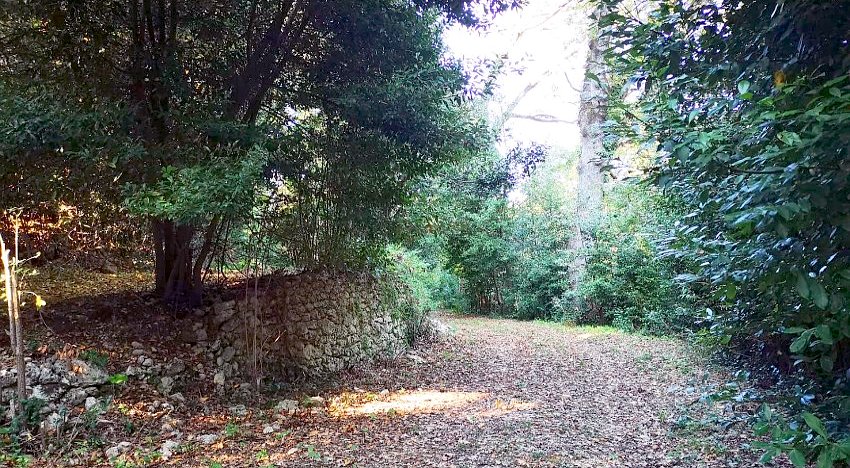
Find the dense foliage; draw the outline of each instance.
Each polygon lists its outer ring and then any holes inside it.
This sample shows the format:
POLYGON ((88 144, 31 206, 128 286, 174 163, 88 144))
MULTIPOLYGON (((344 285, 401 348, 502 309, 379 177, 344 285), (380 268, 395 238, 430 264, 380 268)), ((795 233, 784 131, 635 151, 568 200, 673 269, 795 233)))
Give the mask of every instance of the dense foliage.
POLYGON ((693 300, 685 288, 678 284, 674 273, 679 267, 674 260, 662 255, 664 242, 677 211, 670 199, 651 187, 635 181, 623 181, 608 186, 604 199, 604 211, 593 234, 593 249, 587 253, 587 269, 576 289, 568 294, 570 308, 566 319, 580 323, 609 324, 625 330, 637 330, 658 334, 672 334, 681 333, 694 327, 693 300))
POLYGON ((572 158, 565 154, 550 152, 547 156, 545 147, 517 147, 504 156, 492 151, 447 167, 439 174, 424 181, 411 217, 422 230, 422 236, 412 243, 436 267, 457 277, 458 291, 448 294, 452 281, 442 279, 441 295, 449 308, 466 309, 481 313, 522 318, 556 318, 560 316, 561 298, 568 286, 566 277, 567 259, 566 249, 571 230, 569 209, 564 181, 572 158))
POLYGON ((671 252, 695 268, 686 275, 695 287, 709 293, 712 333, 785 368, 795 366, 809 375, 804 386, 818 397, 801 399, 812 406, 793 422, 762 426, 773 431, 774 444, 768 449, 768 457, 780 451, 788 452, 796 466, 816 458, 819 466, 848 462, 850 441, 842 433, 849 416, 846 372, 850 366, 850 313, 848 309, 850 224, 847 106, 850 102, 847 53, 850 10, 845 2, 733 2, 663 2, 652 2, 643 18, 615 11, 605 19, 612 42, 612 63, 632 79, 630 91, 642 94, 634 107, 626 110, 621 134, 656 146, 660 155, 654 177, 658 184, 682 200, 687 212, 679 221, 671 252))
POLYGON ((605 185, 603 213, 593 213, 592 249, 579 252, 570 241, 576 234, 576 161, 575 152, 534 147, 519 147, 503 156, 493 151, 446 167, 439 174, 424 181, 409 216, 419 234, 409 244, 419 265, 416 282, 432 293, 434 307, 527 319, 546 319, 581 324, 613 325, 623 329, 660 334, 680 333, 693 327, 693 303, 686 288, 676 281, 677 259, 662 257, 666 237, 678 211, 673 201, 650 186, 630 181, 611 181, 605 185), (574 285, 570 273, 579 255, 586 261, 586 271, 574 285))
POLYGON ((464 103, 466 78, 459 67, 442 58, 441 30, 446 21, 475 26, 494 13, 516 5, 512 2, 373 1, 306 1, 132 2, 29 2, 0 10, 0 34, 5 39, 0 78, 3 205, 54 218, 62 205, 81 210, 89 218, 136 215, 134 230, 149 223, 156 266, 156 288, 168 302, 193 304, 201 297, 203 271, 247 225, 254 232, 259 224, 278 239, 278 258, 286 258, 296 267, 359 265, 382 252, 383 245, 397 233, 396 219, 408 197, 409 182, 442 162, 488 144, 486 129, 464 103))

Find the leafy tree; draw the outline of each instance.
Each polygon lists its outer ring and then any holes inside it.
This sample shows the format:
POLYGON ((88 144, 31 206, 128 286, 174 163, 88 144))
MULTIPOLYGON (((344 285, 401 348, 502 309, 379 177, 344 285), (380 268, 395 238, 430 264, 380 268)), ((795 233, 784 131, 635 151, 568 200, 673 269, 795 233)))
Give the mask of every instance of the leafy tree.
MULTIPOLYGON (((4 162, 20 180, 22 171, 39 168, 13 165, 20 157, 55 162, 48 170, 35 171, 43 177, 31 185, 32 190, 51 184, 58 174, 65 174, 69 192, 82 190, 86 173, 97 172, 92 192, 119 199, 110 186, 123 183, 129 207, 150 220, 154 244, 156 289, 167 301, 197 303, 202 291, 202 273, 227 222, 248 212, 254 193, 286 176, 301 177, 293 169, 293 138, 326 135, 317 143, 335 156, 343 145, 349 161, 369 141, 372 161, 387 178, 404 179, 422 171, 446 153, 469 143, 459 104, 464 79, 456 68, 439 60, 439 17, 469 25, 478 24, 477 8, 469 2, 422 0, 414 2, 317 0, 196 2, 137 0, 105 2, 30 2, 0 11, 0 31, 9 47, 0 68, 3 95, 15 101, 38 93, 57 114, 77 120, 75 125, 31 125, 25 114, 5 115, 4 162), (105 118, 77 119, 88 114, 105 118)), ((492 1, 482 8, 487 15, 516 5, 512 2, 492 1)), ((339 157, 322 155, 312 163, 337 162, 339 157)))
POLYGON ((7 233, 12 233, 15 216, 21 221, 21 248, 31 256, 40 250, 43 255, 39 260, 52 258, 61 252, 72 249, 91 250, 101 247, 113 248, 138 244, 144 232, 134 226, 126 209, 120 202, 122 192, 116 167, 117 160, 107 156, 110 151, 119 149, 131 153, 136 148, 110 138, 110 125, 115 122, 120 109, 103 107, 82 112, 70 111, 46 96, 43 89, 36 88, 12 93, 8 86, 0 85, 0 184, 3 188, 2 198, 5 209, 20 208, 12 213, 5 213, 0 228, 7 233))
POLYGON ((432 230, 445 250, 446 268, 461 278, 464 291, 472 308, 480 312, 504 313, 508 306, 505 295, 513 254, 509 249, 507 241, 511 226, 507 194, 514 182, 509 163, 494 152, 486 152, 476 157, 447 167, 440 176, 429 180, 429 186, 423 187, 420 210, 430 215, 429 222, 433 224, 432 230))
POLYGON ((574 201, 570 197, 568 187, 577 162, 574 152, 550 149, 546 156, 546 160, 540 163, 518 189, 519 199, 513 205, 513 225, 509 245, 510 250, 515 253, 511 297, 515 308, 513 315, 520 318, 558 320, 564 316, 563 296, 570 287, 568 278, 575 255, 570 249, 576 221, 574 201))
POLYGON ((579 323, 609 324, 627 330, 638 330, 658 334, 671 334, 680 333, 696 327, 693 309, 694 299, 676 280, 676 272, 684 267, 673 258, 664 255, 665 241, 676 218, 680 214, 674 198, 646 184, 628 180, 607 185, 604 197, 604 210, 593 233, 594 247, 589 251, 587 270, 577 288, 567 294, 568 318, 579 323))

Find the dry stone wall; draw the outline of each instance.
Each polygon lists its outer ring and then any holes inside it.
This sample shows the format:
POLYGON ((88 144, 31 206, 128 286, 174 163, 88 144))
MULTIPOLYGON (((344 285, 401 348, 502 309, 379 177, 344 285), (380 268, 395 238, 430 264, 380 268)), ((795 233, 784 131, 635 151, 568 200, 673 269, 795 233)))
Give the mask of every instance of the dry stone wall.
POLYGON ((242 292, 237 299, 217 300, 211 305, 195 312, 199 318, 193 328, 196 354, 205 353, 208 360, 217 364, 212 374, 214 383, 221 388, 237 376, 247 377, 252 368, 260 367, 264 376, 288 378, 320 375, 341 370, 379 357, 392 357, 406 350, 411 337, 411 324, 425 319, 412 317, 416 309, 412 298, 402 283, 389 279, 381 279, 367 273, 335 272, 310 272, 294 275, 275 275, 264 278, 259 282, 256 294, 253 288, 242 292))
MULTIPOLYGON (((392 357, 406 351, 411 340, 430 327, 431 322, 417 307, 406 286, 397 280, 377 277, 367 273, 335 272, 313 272, 294 275, 272 275, 259 280, 257 291, 230 291, 228 298, 215 300, 208 306, 197 310, 188 322, 180 321, 183 341, 191 342, 194 358, 188 355, 159 359, 154 347, 135 341, 130 343, 129 357, 132 361, 123 373, 131 379, 154 384, 159 392, 177 403, 186 400, 179 391, 191 381, 213 382, 217 391, 238 394, 251 392, 253 378, 259 376, 274 381, 284 381, 302 377, 314 377, 348 368, 377 358, 392 357)), ((27 357, 26 380, 30 397, 41 400, 42 430, 57 430, 65 423, 75 407, 100 408, 103 394, 110 391, 110 377, 103 369, 72 354, 60 358, 58 354, 36 361, 27 357)), ((9 402, 15 396, 16 368, 0 369, 0 421, 10 421, 9 402)), ((81 424, 80 414, 76 413, 75 424, 81 424)))

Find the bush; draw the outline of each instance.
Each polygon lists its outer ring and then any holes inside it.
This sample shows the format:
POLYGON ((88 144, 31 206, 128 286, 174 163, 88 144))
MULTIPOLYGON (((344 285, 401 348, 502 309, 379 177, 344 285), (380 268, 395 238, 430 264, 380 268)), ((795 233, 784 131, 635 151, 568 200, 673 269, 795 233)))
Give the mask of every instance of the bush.
POLYGON ((405 324, 408 343, 412 344, 418 339, 431 333, 429 316, 434 311, 447 309, 457 311, 465 310, 465 304, 459 290, 459 285, 457 277, 443 270, 439 265, 430 263, 423 259, 417 251, 391 245, 387 249, 388 263, 378 273, 385 276, 384 295, 383 301, 392 308, 391 313, 394 318, 399 319, 405 324))
POLYGON ((594 246, 587 259, 587 269, 576 291, 564 299, 563 303, 570 305, 565 312, 564 319, 580 323, 612 325, 625 330, 638 330, 655 334, 678 333, 692 326, 694 316, 685 289, 674 281, 674 266, 671 261, 660 256, 658 246, 665 233, 664 224, 673 211, 662 197, 643 184, 619 184, 606 194, 606 214, 593 232, 594 246))
MULTIPOLYGON (((715 302, 707 316, 715 342, 732 345, 755 365, 775 364, 779 370, 799 369, 799 387, 811 389, 801 405, 781 403, 790 418, 765 413, 759 432, 771 436, 772 444, 766 447, 766 460, 783 451, 797 467, 816 461, 818 467, 847 466, 850 455, 850 398, 845 387, 850 367, 850 200, 848 136, 850 125, 850 63, 846 59, 846 28, 850 15, 846 2, 794 2, 794 11, 777 14, 779 2, 648 2, 648 18, 620 14, 615 7, 604 20, 612 47, 607 51, 615 72, 625 75, 640 96, 624 111, 617 133, 658 150, 656 183, 678 197, 686 214, 679 220, 670 252, 692 263, 691 282, 707 293, 700 296, 715 302), (836 398, 836 404, 822 404, 836 398)), ((789 390, 778 392, 791 398, 789 390)))
POLYGON ((431 311, 442 310, 463 311, 467 306, 466 301, 461 294, 459 280, 456 276, 446 271, 437 263, 431 263, 422 258, 418 251, 392 245, 387 248, 389 263, 387 270, 397 276, 402 282, 408 286, 420 309, 431 311))

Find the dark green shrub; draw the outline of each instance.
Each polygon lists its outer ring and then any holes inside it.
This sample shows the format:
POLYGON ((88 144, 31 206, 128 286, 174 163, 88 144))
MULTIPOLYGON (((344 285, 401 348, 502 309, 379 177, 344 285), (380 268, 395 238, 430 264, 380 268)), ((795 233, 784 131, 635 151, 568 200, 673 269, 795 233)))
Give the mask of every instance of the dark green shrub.
POLYGON ((788 392, 782 413, 798 413, 790 418, 765 413, 759 432, 772 437, 765 459, 784 451, 797 467, 816 462, 818 467, 847 466, 850 453, 846 382, 850 367, 850 199, 850 145, 850 61, 846 60, 847 30, 850 12, 845 2, 792 2, 747 2, 724 0, 717 2, 648 2, 646 18, 613 13, 602 20, 612 45, 608 55, 617 72, 627 76, 641 95, 623 112, 618 134, 658 149, 655 182, 681 201, 683 211, 670 246, 671 254, 692 264, 690 280, 712 304, 707 314, 713 341, 731 345, 756 365, 772 364, 785 371, 799 370, 796 377, 808 395, 803 400, 788 392))

